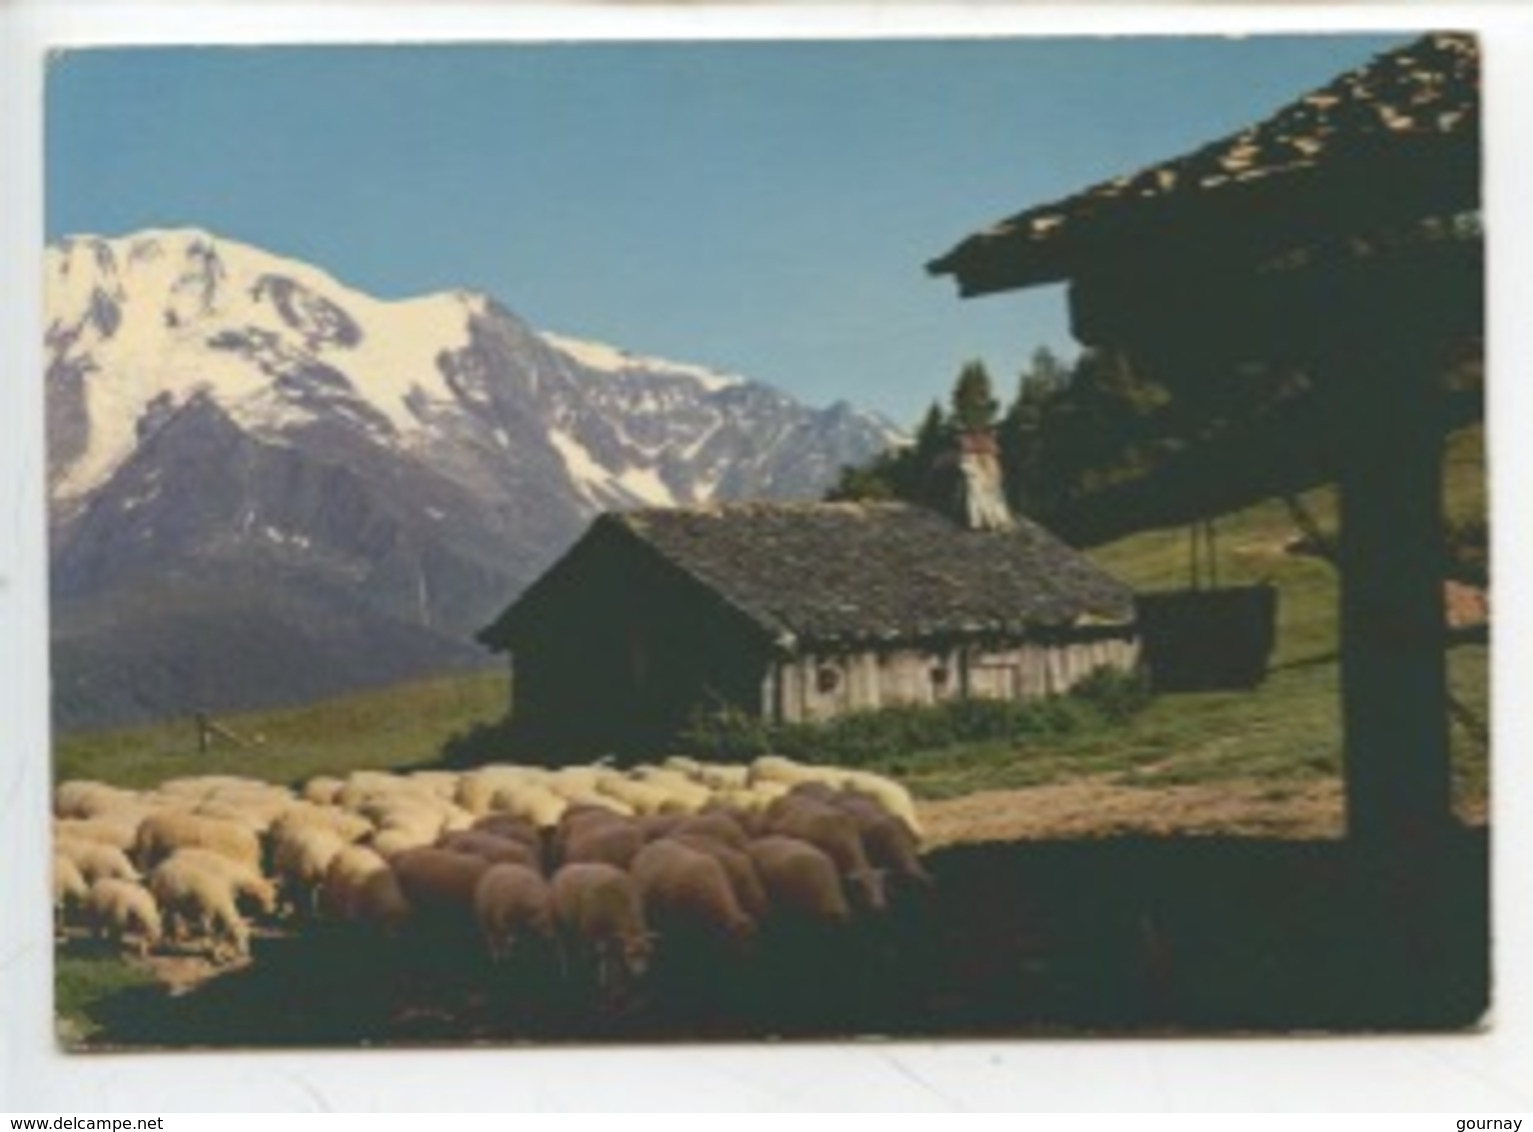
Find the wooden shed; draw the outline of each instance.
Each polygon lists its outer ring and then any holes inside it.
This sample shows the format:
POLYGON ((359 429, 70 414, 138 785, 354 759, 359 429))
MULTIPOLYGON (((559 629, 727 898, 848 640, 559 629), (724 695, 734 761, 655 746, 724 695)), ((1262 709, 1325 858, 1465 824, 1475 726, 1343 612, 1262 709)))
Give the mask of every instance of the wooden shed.
POLYGON ((1063 692, 1096 668, 1132 669, 1137 660, 1133 597, 1129 589, 1034 523, 1009 519, 1002 529, 971 529, 927 508, 895 503, 750 503, 604 514, 574 547, 480 635, 484 643, 513 657, 513 715, 519 734, 560 752, 650 749, 675 735, 697 711, 728 709, 773 722, 821 720, 846 712, 900 704, 933 704, 964 697, 1021 699, 1063 692))

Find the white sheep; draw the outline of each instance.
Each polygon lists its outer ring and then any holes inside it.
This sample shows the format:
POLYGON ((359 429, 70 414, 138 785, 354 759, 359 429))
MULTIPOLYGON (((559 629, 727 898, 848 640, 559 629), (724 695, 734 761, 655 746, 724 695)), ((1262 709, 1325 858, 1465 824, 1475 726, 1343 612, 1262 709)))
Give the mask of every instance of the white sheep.
POLYGON ((292 803, 273 822, 267 832, 269 838, 275 839, 292 830, 302 827, 324 828, 336 833, 349 842, 357 842, 375 832, 373 823, 359 814, 331 805, 321 805, 303 801, 292 803))
POLYGON ((249 924, 238 911, 235 885, 228 874, 199 860, 189 859, 183 852, 173 854, 156 867, 150 877, 150 889, 159 905, 173 936, 179 937, 181 926, 194 924, 209 944, 211 956, 216 963, 225 957, 224 944, 230 945, 234 957, 249 955, 249 924))
POLYGON ((292 907, 310 913, 317 910, 318 892, 331 862, 349 843, 333 830, 311 826, 300 826, 286 830, 272 842, 272 868, 292 907))
POLYGON ((86 915, 94 931, 100 936, 112 938, 123 944, 132 939, 139 955, 143 956, 161 940, 163 928, 160 913, 154 896, 140 884, 122 879, 108 877, 97 881, 90 888, 85 903, 86 915))
POLYGON ((232 891, 237 908, 242 914, 253 913, 268 917, 276 915, 278 901, 276 886, 260 870, 246 863, 235 861, 217 852, 196 847, 180 849, 172 856, 180 860, 180 867, 194 867, 218 874, 227 881, 232 891))
POLYGON ((568 800, 541 784, 530 782, 501 785, 497 787, 491 797, 490 810, 525 819, 540 829, 555 828, 570 804, 568 800))
POLYGON ((299 790, 300 797, 305 801, 322 806, 333 806, 345 785, 344 780, 333 776, 320 775, 308 779, 299 790))
POLYGON ((124 852, 114 846, 97 842, 76 840, 67 837, 55 839, 55 851, 71 859, 87 882, 92 884, 101 879, 106 878, 134 881, 140 879, 140 875, 124 852))
POLYGON ((53 800, 53 815, 62 818, 90 818, 131 801, 134 796, 132 792, 100 782, 85 780, 71 780, 60 784, 55 788, 53 800))
POLYGON ((82 906, 89 892, 89 886, 72 858, 65 854, 54 851, 52 862, 53 905, 56 931, 61 931, 71 911, 82 906))
POLYGON ((179 849, 194 847, 208 849, 234 860, 259 869, 261 860, 261 845, 258 836, 247 827, 227 820, 183 812, 168 811, 153 814, 141 821, 136 838, 134 855, 141 869, 150 869, 179 849))
POLYGON ((109 845, 125 852, 130 851, 134 845, 141 816, 137 811, 129 812, 114 809, 89 818, 57 818, 52 822, 55 838, 94 842, 109 845))

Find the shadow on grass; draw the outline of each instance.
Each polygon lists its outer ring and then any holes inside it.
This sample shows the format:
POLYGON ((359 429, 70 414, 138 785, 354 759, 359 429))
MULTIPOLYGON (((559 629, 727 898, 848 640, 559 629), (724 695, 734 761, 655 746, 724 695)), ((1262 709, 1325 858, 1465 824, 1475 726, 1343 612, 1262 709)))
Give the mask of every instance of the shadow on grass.
POLYGON ((261 1047, 842 1038, 857 1035, 928 1037, 1459 1029, 1476 1025, 1488 1006, 1490 983, 1486 835, 1480 830, 1460 832, 1438 864, 1444 897, 1429 906, 1408 889, 1387 897, 1360 879, 1345 844, 1219 838, 1135 838, 951 847, 927 858, 938 883, 930 893, 906 893, 886 919, 820 935, 777 931, 746 956, 718 951, 704 941, 665 941, 651 976, 625 1001, 603 1001, 563 975, 554 956, 532 956, 506 967, 492 968, 463 930, 381 941, 324 925, 292 937, 258 941, 254 964, 174 998, 158 987, 127 987, 93 1004, 94 1047, 261 1047))

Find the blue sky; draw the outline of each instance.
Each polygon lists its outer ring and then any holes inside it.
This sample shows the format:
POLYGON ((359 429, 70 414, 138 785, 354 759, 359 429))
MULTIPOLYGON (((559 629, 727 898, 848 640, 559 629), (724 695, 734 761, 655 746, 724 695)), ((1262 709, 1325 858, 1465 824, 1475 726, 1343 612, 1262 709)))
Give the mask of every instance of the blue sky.
POLYGON ((1036 345, 1073 353, 1059 289, 959 301, 949 281, 928 278, 922 265, 970 232, 1020 209, 1180 152, 1233 130, 1410 36, 1328 34, 1301 36, 500 45, 116 48, 58 54, 47 67, 45 193, 47 237, 193 225, 315 263, 349 284, 390 298, 459 286, 488 291, 539 327, 744 373, 820 405, 843 397, 910 425, 970 357, 984 360, 1004 393, 1036 345))

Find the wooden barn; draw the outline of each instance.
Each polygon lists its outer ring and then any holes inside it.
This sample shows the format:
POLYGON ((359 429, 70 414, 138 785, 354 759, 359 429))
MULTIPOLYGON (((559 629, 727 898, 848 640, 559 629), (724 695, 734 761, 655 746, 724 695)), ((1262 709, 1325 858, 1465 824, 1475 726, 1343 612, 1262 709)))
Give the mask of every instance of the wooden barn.
POLYGON ((642 749, 666 742, 699 710, 730 709, 773 722, 823 720, 845 712, 899 704, 934 704, 965 697, 1020 699, 1063 692, 1098 667, 1131 669, 1138 659, 1132 591, 1037 525, 989 510, 992 529, 970 527, 929 508, 893 503, 750 503, 603 514, 574 547, 479 636, 486 645, 513 657, 513 714, 519 733, 562 753, 642 749))

